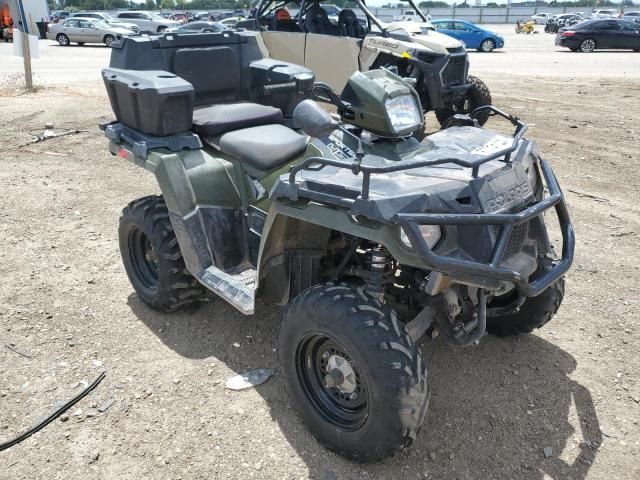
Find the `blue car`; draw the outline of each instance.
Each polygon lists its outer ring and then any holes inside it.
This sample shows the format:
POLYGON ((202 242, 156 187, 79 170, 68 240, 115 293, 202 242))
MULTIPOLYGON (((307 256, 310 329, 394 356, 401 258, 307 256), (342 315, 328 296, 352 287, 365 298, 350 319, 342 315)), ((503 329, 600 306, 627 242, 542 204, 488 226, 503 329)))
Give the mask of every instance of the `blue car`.
POLYGON ((443 19, 431 20, 436 30, 447 35, 455 38, 464 43, 468 49, 476 49, 482 52, 490 52, 497 48, 502 48, 504 45, 504 38, 496 33, 486 30, 466 21, 443 19))

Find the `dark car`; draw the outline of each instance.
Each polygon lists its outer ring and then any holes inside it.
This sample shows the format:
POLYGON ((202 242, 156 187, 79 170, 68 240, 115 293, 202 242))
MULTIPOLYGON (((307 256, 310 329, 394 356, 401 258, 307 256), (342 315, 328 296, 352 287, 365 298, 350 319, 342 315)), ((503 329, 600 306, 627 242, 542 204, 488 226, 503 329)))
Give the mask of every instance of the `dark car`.
POLYGON ((636 51, 640 51, 640 26, 633 22, 623 20, 609 19, 598 19, 584 22, 574 26, 561 29, 557 34, 555 44, 559 46, 568 48, 573 51, 579 51, 587 53, 592 52, 597 49, 630 49, 636 51))
POLYGON ((70 16, 70 12, 68 11, 58 11, 54 13, 53 13, 51 17, 52 22, 54 23, 58 23, 58 22, 66 19, 70 16))
POLYGON ((218 22, 202 21, 195 21, 173 28, 167 29, 166 32, 188 33, 197 32, 217 32, 229 29, 224 25, 218 22))

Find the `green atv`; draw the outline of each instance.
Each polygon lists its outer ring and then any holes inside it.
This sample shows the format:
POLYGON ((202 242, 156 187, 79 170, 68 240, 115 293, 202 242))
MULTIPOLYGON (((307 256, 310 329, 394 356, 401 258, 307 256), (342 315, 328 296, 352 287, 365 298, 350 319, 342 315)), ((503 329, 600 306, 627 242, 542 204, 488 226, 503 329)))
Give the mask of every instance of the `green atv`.
POLYGON ((119 231, 121 253, 128 276, 140 299, 155 310, 170 312, 208 300, 212 292, 246 314, 254 313, 257 301, 284 306, 278 352, 281 375, 300 416, 324 446, 357 461, 378 461, 411 444, 425 420, 429 399, 426 367, 417 342, 437 330, 457 345, 474 345, 487 333, 506 335, 530 332, 550 320, 563 300, 565 274, 573 261, 574 235, 562 194, 552 170, 531 141, 525 139, 526 124, 488 105, 468 116, 454 116, 445 128, 420 142, 411 136, 424 122, 419 97, 411 84, 385 69, 354 73, 339 96, 304 67, 262 57, 254 32, 223 32, 126 38, 114 45, 110 67, 102 72, 117 121, 102 125, 112 153, 154 173, 163 195, 136 199, 123 210, 119 231), (542 214, 555 210, 564 237, 561 258, 555 257, 542 214), (514 124, 513 137, 479 128, 475 115, 488 112, 514 124), (315 101, 331 103, 338 113, 332 116, 315 101))

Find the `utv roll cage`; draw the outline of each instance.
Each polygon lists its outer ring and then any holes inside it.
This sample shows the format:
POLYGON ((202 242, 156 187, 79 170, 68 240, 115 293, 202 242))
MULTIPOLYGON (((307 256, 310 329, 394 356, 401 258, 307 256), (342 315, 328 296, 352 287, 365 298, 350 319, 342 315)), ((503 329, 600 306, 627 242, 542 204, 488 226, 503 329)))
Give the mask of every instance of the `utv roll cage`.
POLYGON ((365 154, 359 151, 351 162, 319 157, 311 157, 295 166, 289 174, 288 182, 274 192, 275 196, 285 197, 293 201, 303 198, 349 209, 350 215, 362 215, 381 222, 397 224, 404 230, 416 252, 430 269, 437 271, 445 271, 513 282, 519 292, 527 297, 537 296, 566 273, 572 264, 575 246, 575 237, 562 192, 552 170, 544 159, 540 158, 540 166, 548 191, 548 196, 517 213, 414 213, 397 212, 390 218, 384 218, 367 207, 371 175, 403 171, 448 163, 472 169, 473 178, 477 177, 480 165, 496 159, 507 164, 511 163, 511 154, 518 149, 521 140, 528 127, 524 122, 492 106, 483 106, 469 114, 472 119, 480 113, 489 111, 492 116, 498 115, 508 120, 516 127, 511 146, 491 154, 470 161, 462 158, 448 158, 424 161, 401 162, 397 165, 385 166, 369 166, 360 164, 365 154), (531 220, 554 206, 563 238, 562 257, 553 268, 532 281, 525 280, 519 272, 501 265, 515 226, 531 220), (460 259, 434 253, 424 240, 419 229, 419 225, 472 225, 499 226, 499 232, 488 263, 460 259), (345 198, 323 190, 322 186, 312 182, 303 186, 296 183, 296 176, 301 170, 318 171, 328 166, 350 170, 356 175, 363 173, 361 193, 355 198, 345 198))
MULTIPOLYGON (((299 4, 299 10, 295 16, 295 20, 301 32, 305 32, 304 19, 309 9, 312 7, 320 5, 320 0, 282 1, 266 0, 261 0, 256 7, 255 16, 255 27, 259 30, 267 29, 267 26, 261 24, 261 19, 272 17, 278 9, 283 8, 292 3, 299 4)), ((364 0, 354 0, 360 10, 362 10, 367 18, 367 31, 371 32, 371 25, 373 24, 380 29, 382 36, 387 37, 389 33, 383 23, 378 20, 375 16, 368 8, 364 0)), ((423 14, 417 4, 412 0, 401 0, 407 2, 421 18, 423 22, 427 22, 428 18, 423 14)))

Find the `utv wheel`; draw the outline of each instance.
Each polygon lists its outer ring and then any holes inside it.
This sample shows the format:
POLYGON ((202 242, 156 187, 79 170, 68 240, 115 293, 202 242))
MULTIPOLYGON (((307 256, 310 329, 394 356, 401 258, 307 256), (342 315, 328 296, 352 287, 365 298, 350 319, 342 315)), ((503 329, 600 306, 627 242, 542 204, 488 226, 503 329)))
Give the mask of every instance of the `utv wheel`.
MULTIPOLYGON (((451 108, 447 108, 439 109, 435 111, 436 116, 441 126, 444 126, 446 120, 455 114, 466 114, 470 113, 478 107, 492 104, 492 99, 488 87, 477 77, 470 75, 468 78, 471 85, 464 100, 455 105, 451 108)), ((476 117, 480 125, 484 125, 489 117, 489 113, 483 112, 476 117)))
POLYGON ((56 39, 61 46, 68 46, 70 45, 70 41, 67 35, 63 34, 58 34, 56 38, 56 39))
MULTIPOLYGON (((503 297, 494 298, 488 305, 487 314, 487 333, 503 337, 529 333, 535 329, 540 328, 550 321, 557 312, 563 300, 565 288, 565 280, 563 276, 537 297, 522 298, 517 294, 508 294, 503 297)), ((546 271, 552 269, 552 261, 546 257, 541 260, 541 268, 546 271)))
POLYGON ((492 52, 495 48, 496 45, 494 40, 490 39, 486 39, 480 44, 479 51, 487 53, 492 52))
POLYGON ((176 237, 169 219, 167 208, 162 196, 147 196, 132 202, 123 210, 119 227, 119 245, 124 266, 131 283, 141 300, 155 310, 170 312, 199 303, 205 296, 205 289, 187 270, 176 237))
POLYGON ((111 35, 105 35, 104 39, 103 40, 106 46, 111 48, 114 41, 115 40, 113 36, 111 35))
POLYGON ((412 443, 425 419, 428 405, 427 373, 420 352, 407 335, 392 310, 353 286, 328 283, 312 287, 301 293, 285 310, 279 338, 279 363, 293 404, 308 427, 320 442, 332 450, 355 461, 366 462, 382 460, 412 443))
POLYGON ((584 53, 589 53, 593 52, 596 48, 596 44, 595 40, 589 38, 582 41, 579 46, 580 51, 584 53))

